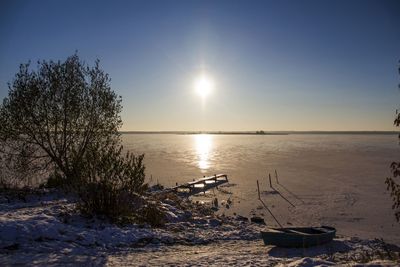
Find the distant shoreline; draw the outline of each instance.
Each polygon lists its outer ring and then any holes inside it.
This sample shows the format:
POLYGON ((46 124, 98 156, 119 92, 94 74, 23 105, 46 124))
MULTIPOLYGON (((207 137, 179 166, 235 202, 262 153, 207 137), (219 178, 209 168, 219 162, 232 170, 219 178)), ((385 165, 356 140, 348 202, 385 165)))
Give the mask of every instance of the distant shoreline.
POLYGON ((188 135, 201 134, 224 135, 286 135, 301 134, 305 134, 312 135, 310 134, 323 135, 399 135, 400 132, 392 131, 120 131, 121 134, 165 134, 188 135))

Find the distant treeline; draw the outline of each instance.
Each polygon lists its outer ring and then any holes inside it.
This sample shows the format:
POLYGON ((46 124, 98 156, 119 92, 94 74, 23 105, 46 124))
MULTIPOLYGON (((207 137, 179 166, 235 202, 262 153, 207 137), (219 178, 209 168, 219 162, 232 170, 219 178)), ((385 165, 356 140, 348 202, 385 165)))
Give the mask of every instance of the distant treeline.
POLYGON ((121 134, 181 134, 185 135, 196 134, 213 134, 218 135, 216 134, 227 135, 279 135, 300 134, 326 134, 333 135, 337 134, 342 135, 399 135, 400 132, 394 131, 271 131, 265 132, 267 131, 259 131, 120 131, 121 134))

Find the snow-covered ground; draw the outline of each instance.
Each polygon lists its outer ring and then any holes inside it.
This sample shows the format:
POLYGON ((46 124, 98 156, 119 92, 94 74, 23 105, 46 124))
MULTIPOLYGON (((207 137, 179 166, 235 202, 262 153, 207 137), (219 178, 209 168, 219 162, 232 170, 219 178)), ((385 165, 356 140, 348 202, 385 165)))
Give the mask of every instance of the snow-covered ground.
POLYGON ((353 238, 339 238, 324 246, 305 249, 284 249, 263 245, 259 233, 264 226, 247 222, 230 217, 203 215, 180 210, 171 203, 164 203, 164 209, 167 211, 170 223, 161 228, 154 228, 144 225, 117 226, 97 219, 84 218, 75 211, 73 199, 52 191, 27 196, 24 200, 8 199, 4 195, 0 196, 0 266, 19 265, 59 266, 70 265, 106 265, 110 266, 145 265, 155 266, 160 265, 175 265, 200 266, 213 265, 217 266, 242 265, 268 266, 277 264, 301 266, 330 265, 340 263, 370 262, 376 260, 373 264, 392 265, 400 264, 392 258, 399 258, 399 248, 377 240, 364 240, 353 238))
POLYGON ((339 239, 330 244, 319 248, 299 249, 287 249, 264 246, 259 240, 253 241, 224 241, 211 243, 207 245, 196 245, 192 246, 184 245, 163 246, 157 245, 151 245, 141 248, 131 248, 127 247, 110 249, 92 248, 79 249, 64 251, 44 251, 39 253, 25 252, 2 254, 0 258, 3 266, 12 265, 47 266, 80 266, 84 265, 91 266, 329 266, 334 265, 357 266, 398 266, 399 262, 391 260, 374 259, 367 257, 369 252, 372 256, 374 248, 380 248, 381 244, 371 241, 349 240, 339 239))

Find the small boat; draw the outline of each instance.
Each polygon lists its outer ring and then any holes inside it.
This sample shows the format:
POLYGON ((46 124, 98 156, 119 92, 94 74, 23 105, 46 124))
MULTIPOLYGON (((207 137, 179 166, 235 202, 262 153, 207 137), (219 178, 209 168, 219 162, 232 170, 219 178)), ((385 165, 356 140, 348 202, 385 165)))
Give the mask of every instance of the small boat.
POLYGON ((265 245, 274 245, 280 247, 306 247, 315 246, 330 242, 334 238, 336 233, 336 229, 332 227, 326 226, 322 226, 318 227, 302 227, 280 228, 269 228, 265 231, 260 231, 265 245))

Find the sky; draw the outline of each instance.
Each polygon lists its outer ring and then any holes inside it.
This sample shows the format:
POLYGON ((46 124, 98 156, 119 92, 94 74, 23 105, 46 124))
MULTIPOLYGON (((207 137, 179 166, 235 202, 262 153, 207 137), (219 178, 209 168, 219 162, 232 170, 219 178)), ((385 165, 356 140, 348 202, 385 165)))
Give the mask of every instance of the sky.
POLYGON ((112 88, 123 98, 123 131, 242 131, 253 130, 282 131, 293 130, 298 131, 321 130, 328 131, 393 130, 394 115, 400 99, 398 66, 400 58, 400 2, 396 1, 221 1, 174 1, 170 0, 156 1, 16 1, 0 0, 0 99, 6 98, 8 91, 7 83, 12 81, 21 63, 40 60, 64 60, 77 51, 80 58, 91 66, 98 57, 102 69, 110 75, 112 88), (211 91, 205 98, 196 93, 194 82, 204 73, 213 84, 211 91))

